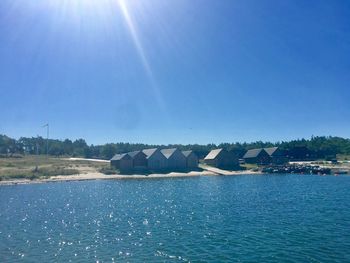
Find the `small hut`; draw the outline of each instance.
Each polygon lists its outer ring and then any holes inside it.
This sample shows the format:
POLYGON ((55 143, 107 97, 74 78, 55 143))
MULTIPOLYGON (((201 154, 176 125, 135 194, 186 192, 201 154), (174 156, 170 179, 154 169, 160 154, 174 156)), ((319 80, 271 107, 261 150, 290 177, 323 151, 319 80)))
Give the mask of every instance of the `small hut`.
POLYGON ((216 167, 227 168, 237 167, 239 166, 239 162, 237 156, 231 152, 229 152, 223 149, 216 149, 211 151, 210 151, 208 155, 204 158, 204 162, 208 165, 216 167))
POLYGON ((121 171, 129 171, 133 169, 133 161, 131 156, 126 153, 122 154, 116 154, 110 161, 111 166, 112 166, 121 171))
POLYGON ((264 148, 264 150, 268 153, 271 158, 271 162, 274 164, 283 164, 287 162, 287 158, 286 157, 285 152, 278 147, 271 147, 269 148, 264 148))
POLYGON ((146 149, 142 151, 146 156, 147 161, 147 165, 148 169, 153 170, 158 170, 167 168, 167 160, 166 158, 157 147, 152 149, 146 149))
POLYGON ((247 151, 243 157, 243 158, 245 161, 245 163, 256 164, 261 164, 263 165, 271 163, 271 158, 269 154, 262 148, 258 148, 260 149, 251 149, 247 151))
POLYGON ((141 151, 132 151, 134 152, 130 152, 129 151, 128 156, 129 154, 133 161, 133 168, 138 170, 139 169, 147 169, 147 155, 141 151))
POLYGON ((198 167, 198 158, 196 154, 191 150, 187 151, 182 151, 183 154, 186 158, 186 167, 189 168, 194 168, 198 167))
POLYGON ((176 148, 173 148, 169 149, 162 149, 161 152, 166 158, 167 160, 167 168, 172 169, 182 169, 186 168, 186 158, 181 151, 176 148))

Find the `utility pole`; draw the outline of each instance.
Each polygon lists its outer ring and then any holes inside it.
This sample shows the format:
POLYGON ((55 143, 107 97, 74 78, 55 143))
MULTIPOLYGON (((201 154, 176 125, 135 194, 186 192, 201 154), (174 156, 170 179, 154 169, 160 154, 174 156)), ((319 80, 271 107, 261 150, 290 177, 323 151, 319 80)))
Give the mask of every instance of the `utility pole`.
POLYGON ((39 160, 38 162, 39 154, 39 144, 38 139, 39 141, 39 135, 37 135, 36 144, 36 166, 34 171, 37 172, 38 170, 38 166, 39 160))
POLYGON ((39 153, 39 142, 38 144, 39 135, 37 135, 36 144, 36 154, 38 157, 39 153))
POLYGON ((46 155, 48 159, 48 147, 49 133, 49 123, 46 124, 41 127, 47 127, 47 132, 46 147, 46 155))

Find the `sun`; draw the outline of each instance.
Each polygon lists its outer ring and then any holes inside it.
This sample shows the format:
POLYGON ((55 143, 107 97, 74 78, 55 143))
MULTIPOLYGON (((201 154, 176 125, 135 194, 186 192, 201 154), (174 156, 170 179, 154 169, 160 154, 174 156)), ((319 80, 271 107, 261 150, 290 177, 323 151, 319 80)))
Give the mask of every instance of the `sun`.
MULTIPOLYGON (((156 74, 152 68, 152 64, 147 54, 148 53, 144 46, 142 36, 144 36, 142 29, 147 30, 141 27, 143 19, 148 19, 150 5, 142 1, 124 0, 47 0, 47 3, 43 0, 41 4, 45 6, 45 13, 50 13, 53 21, 53 28, 65 33, 77 36, 81 35, 86 36, 105 34, 118 34, 118 32, 123 26, 129 34, 129 36, 133 43, 134 47, 148 80, 147 86, 150 88, 150 92, 154 97, 156 102, 161 108, 165 108, 156 79, 156 74), (68 30, 62 30, 63 27, 68 30)), ((151 8, 156 13, 156 7, 151 8)), ((123 39, 118 40, 122 43, 123 39)))

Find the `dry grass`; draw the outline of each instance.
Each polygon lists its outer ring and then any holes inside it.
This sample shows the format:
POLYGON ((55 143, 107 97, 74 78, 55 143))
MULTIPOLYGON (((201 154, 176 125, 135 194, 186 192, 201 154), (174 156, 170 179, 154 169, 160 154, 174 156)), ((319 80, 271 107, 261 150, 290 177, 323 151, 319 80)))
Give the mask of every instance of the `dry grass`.
POLYGON ((90 172, 99 170, 110 165, 107 163, 103 163, 81 160, 76 160, 72 161, 65 158, 58 158, 42 156, 26 156, 22 158, 0 158, 0 180, 8 179, 12 179, 25 178, 32 179, 47 178, 52 176, 63 175, 69 175, 90 172))
POLYGON ((337 160, 342 161, 350 161, 350 155, 337 154, 337 160))
POLYGON ((240 165, 243 169, 250 170, 258 169, 258 165, 256 164, 244 163, 246 164, 242 164, 240 165))
POLYGON ((107 166, 109 167, 104 167, 99 169, 98 171, 106 175, 113 175, 118 174, 121 172, 113 167, 107 166))

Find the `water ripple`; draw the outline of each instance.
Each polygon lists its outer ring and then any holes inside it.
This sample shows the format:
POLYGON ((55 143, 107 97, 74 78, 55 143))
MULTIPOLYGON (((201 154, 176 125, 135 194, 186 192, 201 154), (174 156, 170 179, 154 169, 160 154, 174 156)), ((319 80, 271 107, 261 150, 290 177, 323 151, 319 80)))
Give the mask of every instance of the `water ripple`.
POLYGON ((164 180, 67 182, 61 183, 8 186, 0 188, 0 262, 16 262, 20 260, 45 262, 49 261, 70 262, 82 261, 107 262, 123 261, 180 262, 319 262, 350 262, 350 190, 350 177, 327 177, 294 175, 278 176, 205 177, 164 180))

